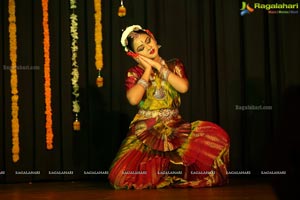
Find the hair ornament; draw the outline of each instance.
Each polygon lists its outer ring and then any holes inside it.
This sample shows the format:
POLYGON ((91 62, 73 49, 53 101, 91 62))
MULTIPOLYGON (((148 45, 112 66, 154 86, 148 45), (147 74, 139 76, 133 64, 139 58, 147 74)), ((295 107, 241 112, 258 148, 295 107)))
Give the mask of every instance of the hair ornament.
POLYGON ((127 27, 123 32, 121 38, 120 43, 121 41, 121 45, 125 48, 123 49, 127 52, 129 51, 128 46, 127 48, 128 42, 127 38, 128 36, 133 37, 135 37, 134 34, 132 34, 133 31, 142 30, 142 27, 139 25, 134 25, 127 27), (130 35, 131 34, 133 35, 130 35))

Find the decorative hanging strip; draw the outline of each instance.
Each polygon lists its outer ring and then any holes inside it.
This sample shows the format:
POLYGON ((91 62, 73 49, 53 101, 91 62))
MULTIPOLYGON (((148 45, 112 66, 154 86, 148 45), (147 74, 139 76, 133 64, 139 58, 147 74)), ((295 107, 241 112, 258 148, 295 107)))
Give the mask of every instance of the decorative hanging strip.
POLYGON ((103 63, 102 44, 102 26, 101 22, 102 18, 101 7, 101 0, 94 0, 94 4, 95 14, 94 13, 95 21, 95 65, 98 72, 98 77, 97 75, 96 83, 97 87, 102 87, 103 85, 103 78, 101 75, 101 71, 103 67, 103 63))
POLYGON ((73 129, 74 131, 78 131, 80 130, 79 111, 80 113, 79 94, 79 83, 78 85, 79 77, 79 68, 77 60, 78 48, 78 38, 79 40, 78 31, 78 17, 75 11, 77 7, 76 0, 70 0, 70 8, 72 12, 70 16, 71 23, 70 28, 71 40, 72 38, 71 45, 71 49, 72 57, 71 55, 72 67, 72 73, 71 71, 72 78, 71 80, 73 89, 72 93, 74 97, 73 102, 73 113, 75 113, 75 120, 73 123, 73 129))
POLYGON ((16 21, 15 9, 16 3, 15 5, 15 0, 9 0, 8 8, 9 16, 8 20, 9 22, 9 44, 10 56, 11 66, 10 68, 11 78, 10 82, 11 86, 11 114, 12 118, 11 122, 12 128, 12 158, 13 162, 17 162, 19 159, 20 146, 19 145, 19 119, 18 117, 19 113, 18 98, 19 100, 18 91, 18 87, 17 66, 17 39, 16 30, 17 32, 16 21))
POLYGON ((48 0, 42 0, 43 19, 42 23, 43 25, 43 40, 44 60, 44 84, 45 104, 46 126, 45 124, 46 132, 46 148, 49 150, 53 149, 53 136, 54 138, 52 127, 52 118, 51 97, 51 86, 50 65, 50 36, 48 20, 48 0))

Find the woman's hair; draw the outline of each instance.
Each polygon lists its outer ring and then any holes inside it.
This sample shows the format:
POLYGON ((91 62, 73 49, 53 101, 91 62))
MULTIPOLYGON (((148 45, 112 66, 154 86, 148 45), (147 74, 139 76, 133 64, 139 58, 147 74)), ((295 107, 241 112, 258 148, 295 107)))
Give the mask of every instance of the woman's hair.
MULTIPOLYGON (((133 44, 134 38, 135 37, 130 36, 130 33, 127 38, 128 43, 127 48, 132 51, 134 52, 133 44)), ((140 34, 145 34, 149 35, 145 30, 141 29, 140 30, 132 31, 133 33, 140 34)))

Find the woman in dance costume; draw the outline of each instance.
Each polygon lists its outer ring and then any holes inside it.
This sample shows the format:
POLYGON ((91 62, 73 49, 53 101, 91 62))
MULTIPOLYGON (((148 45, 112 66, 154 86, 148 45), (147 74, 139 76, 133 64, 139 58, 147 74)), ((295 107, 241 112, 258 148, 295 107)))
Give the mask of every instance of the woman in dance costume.
POLYGON ((132 57, 138 64, 132 67, 128 70, 125 83, 126 87, 126 95, 129 102, 132 105, 138 106, 139 110, 130 124, 128 135, 124 140, 111 166, 108 178, 112 186, 116 189, 136 189, 178 187, 184 188, 191 187, 195 188, 216 186, 220 186, 228 183, 227 169, 229 161, 229 137, 223 129, 214 123, 206 121, 201 121, 187 122, 183 119, 178 110, 180 103, 180 93, 186 93, 189 87, 189 83, 185 71, 183 63, 178 59, 173 59, 166 61, 159 55, 159 46, 155 38, 151 32, 138 25, 133 25, 126 28, 123 32, 121 39, 121 43, 128 55, 132 57))

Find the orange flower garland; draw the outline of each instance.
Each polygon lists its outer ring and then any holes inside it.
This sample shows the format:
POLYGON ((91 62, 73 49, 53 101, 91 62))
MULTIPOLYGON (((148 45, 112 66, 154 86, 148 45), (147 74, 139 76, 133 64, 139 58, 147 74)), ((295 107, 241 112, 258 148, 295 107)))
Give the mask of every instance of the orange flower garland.
POLYGON ((94 5, 95 15, 94 13, 95 21, 95 60, 95 64, 96 68, 98 71, 98 76, 96 80, 96 84, 98 87, 102 87, 103 85, 103 77, 101 77, 101 71, 103 67, 103 63, 102 44, 102 26, 101 22, 102 18, 101 9, 101 0, 94 0, 94 5))
POLYGON ((123 0, 121 0, 121 4, 118 10, 118 15, 119 17, 123 17, 126 16, 126 9, 123 3, 123 0))
POLYGON ((53 140, 52 119, 51 96, 51 88, 50 67, 50 37, 49 33, 48 16, 48 0, 42 0, 43 18, 43 30, 44 42, 43 40, 44 48, 44 76, 45 80, 44 84, 45 102, 46 125, 46 147, 48 150, 53 149, 53 140))
POLYGON ((16 25, 15 4, 15 0, 9 0, 8 8, 9 16, 8 20, 9 22, 9 43, 10 55, 11 67, 10 71, 11 75, 11 82, 10 80, 11 88, 11 112, 12 118, 11 122, 12 128, 12 156, 13 162, 17 162, 19 159, 19 154, 20 150, 19 143, 19 125, 18 112, 19 114, 18 100, 19 96, 18 95, 18 91, 17 84, 18 86, 17 67, 17 46, 16 25))

